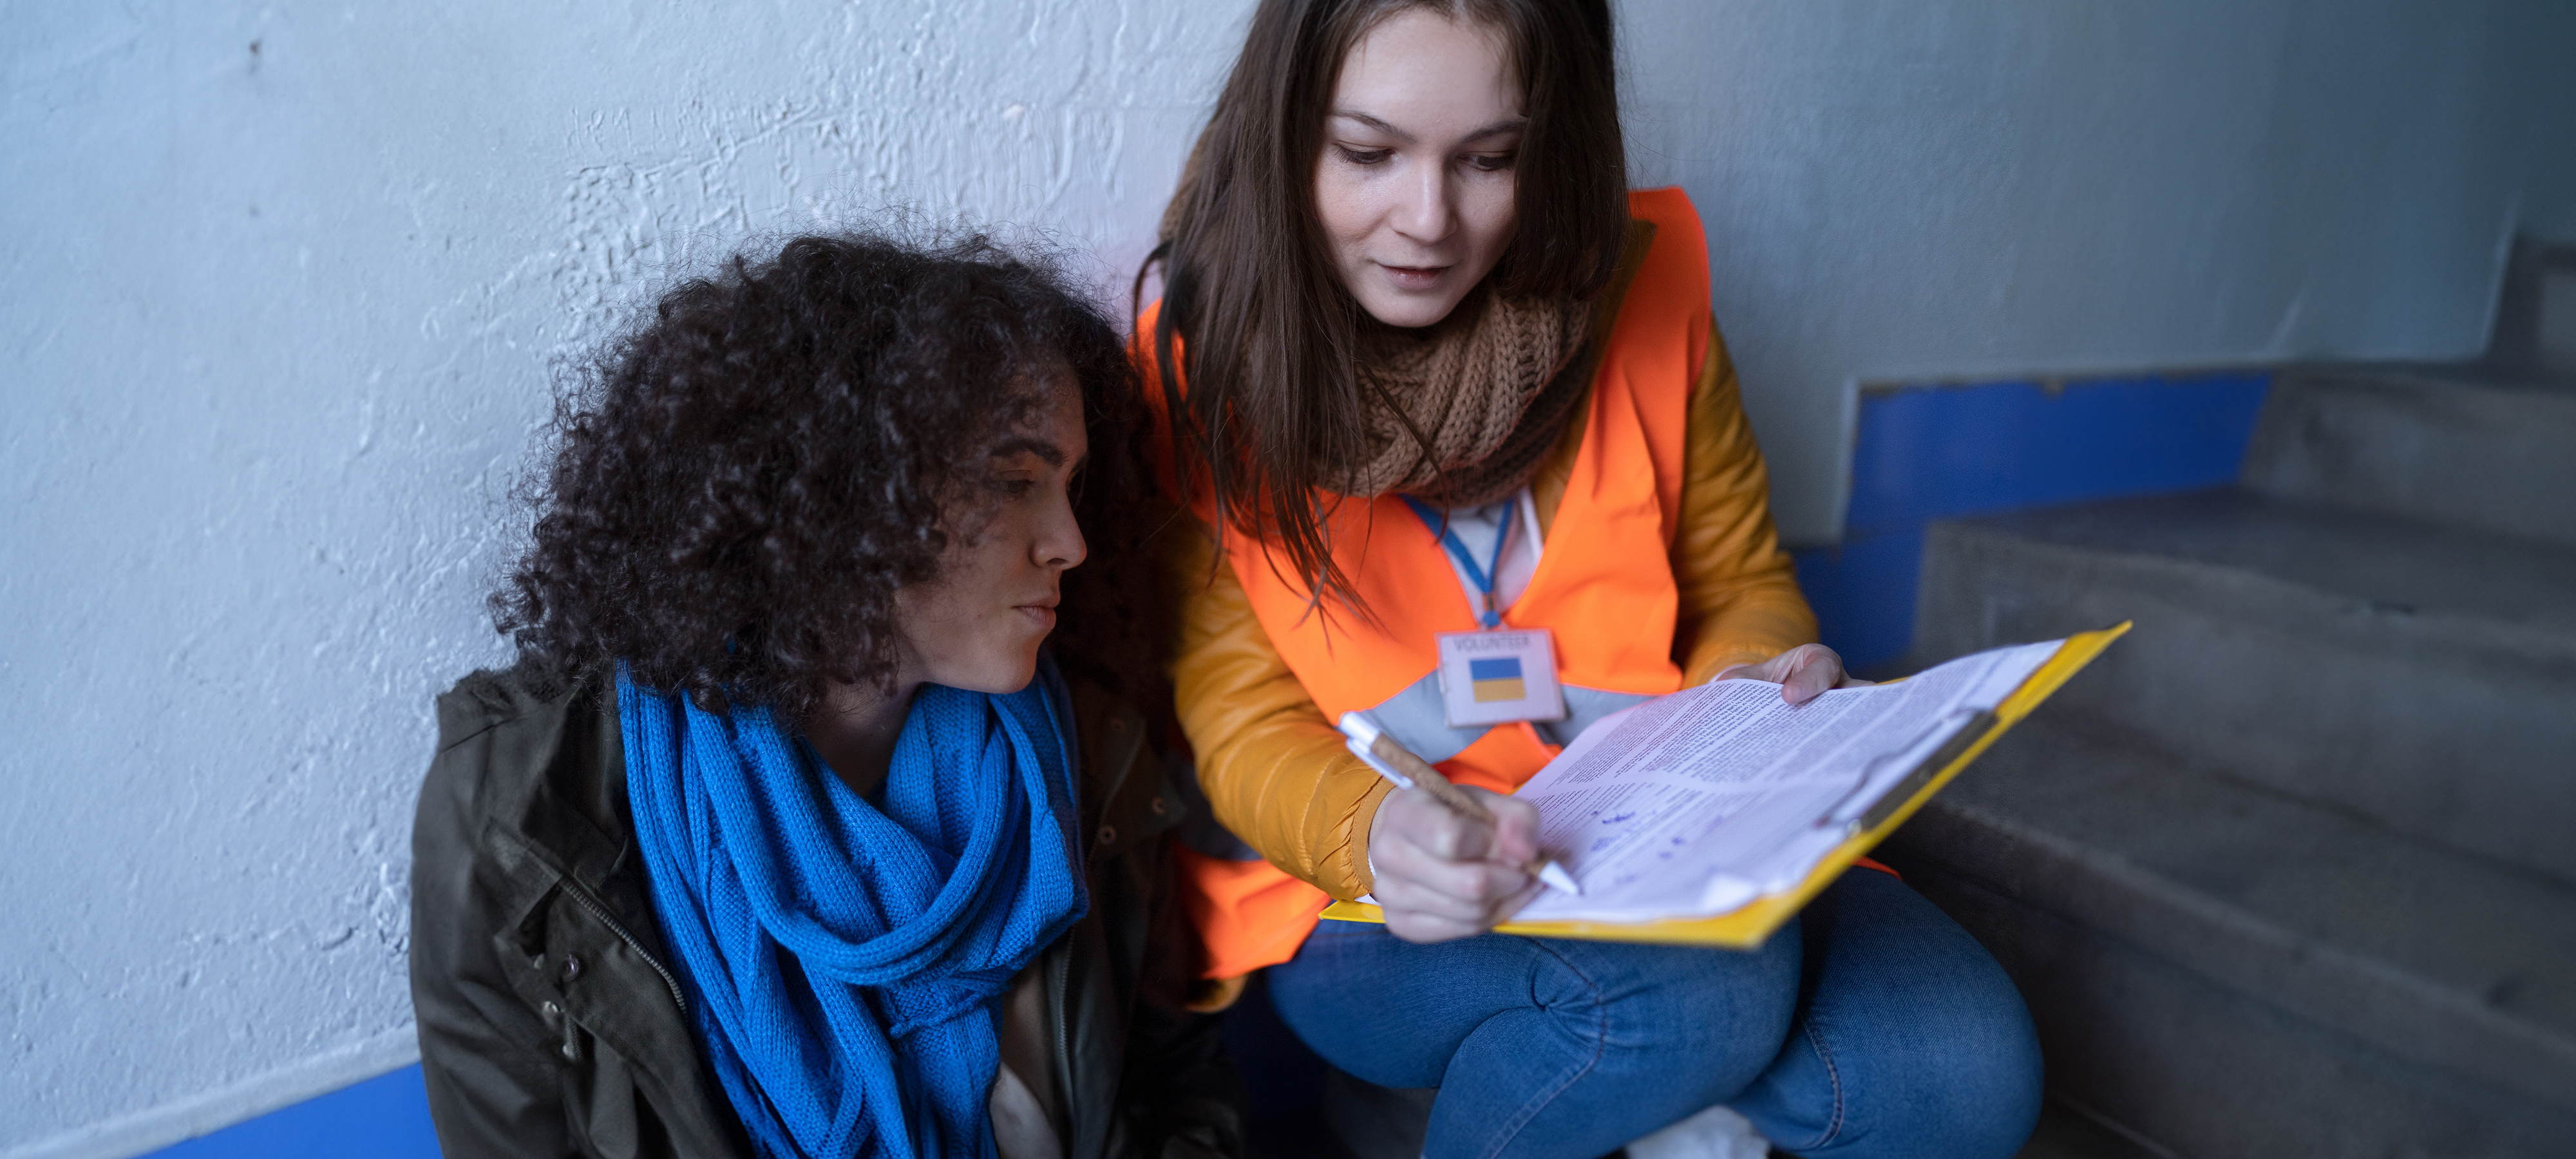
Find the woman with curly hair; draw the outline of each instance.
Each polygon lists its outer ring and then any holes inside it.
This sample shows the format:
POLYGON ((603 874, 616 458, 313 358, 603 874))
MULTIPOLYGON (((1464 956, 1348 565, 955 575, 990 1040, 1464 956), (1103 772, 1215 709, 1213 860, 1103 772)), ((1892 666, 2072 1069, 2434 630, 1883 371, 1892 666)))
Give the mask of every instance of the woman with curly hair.
POLYGON ((1081 1156, 1230 1154, 1238 1148, 1226 1069, 1209 1022, 1178 1007, 1189 967, 1165 888, 1162 834, 1181 817, 1145 712, 1159 702, 1136 531, 1142 487, 1135 386, 1118 337, 1050 268, 976 238, 930 248, 850 235, 796 238, 764 262, 739 258, 664 295, 651 315, 599 352, 557 409, 551 465, 534 497, 534 535, 492 603, 521 657, 512 669, 472 675, 439 701, 440 744, 421 795, 414 839, 412 977, 425 1074, 441 1143, 450 1155, 1081 1156))

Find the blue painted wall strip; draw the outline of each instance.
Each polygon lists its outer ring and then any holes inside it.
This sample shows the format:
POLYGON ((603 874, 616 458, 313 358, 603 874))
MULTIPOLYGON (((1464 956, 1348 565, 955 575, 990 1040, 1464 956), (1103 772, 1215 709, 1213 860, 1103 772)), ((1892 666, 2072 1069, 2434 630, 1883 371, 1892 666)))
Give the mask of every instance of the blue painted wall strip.
MULTIPOLYGON (((421 1068, 416 1064, 153 1153, 152 1159, 439 1159, 441 1153, 428 1110, 421 1068)), ((1325 1065, 1281 1021, 1268 1000, 1265 987, 1256 981, 1244 1000, 1228 1013, 1222 1030, 1229 1050, 1249 1079, 1250 1112, 1265 1122, 1313 1112, 1321 1097, 1325 1065)))
POLYGON ((1855 441, 1852 490, 1843 544, 1796 553, 1799 582, 1819 614, 1824 640, 1856 668, 1876 668, 1901 658, 1911 643, 1924 528, 1930 521, 2081 501, 2211 488, 2235 482, 2270 382, 2269 371, 2081 380, 2057 386, 2027 381, 1869 391, 1862 399, 1855 441))
POLYGON ((416 1064, 153 1153, 156 1159, 440 1159, 440 1152, 428 1111, 421 1068, 416 1064))

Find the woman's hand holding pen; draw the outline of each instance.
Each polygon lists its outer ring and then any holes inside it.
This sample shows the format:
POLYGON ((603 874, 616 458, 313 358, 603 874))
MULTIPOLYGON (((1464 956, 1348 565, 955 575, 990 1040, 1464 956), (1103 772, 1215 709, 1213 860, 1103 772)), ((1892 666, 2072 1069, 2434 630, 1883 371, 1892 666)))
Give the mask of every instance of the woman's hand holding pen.
POLYGON ((1387 795, 1370 824, 1368 857, 1374 878, 1372 893, 1383 910, 1388 931, 1408 941, 1426 944, 1484 933, 1516 911, 1544 886, 1523 868, 1537 857, 1538 810, 1529 803, 1481 789, 1461 786, 1495 816, 1491 825, 1463 817, 1420 789, 1398 790, 1387 795))
POLYGON ((1801 704, 1830 689, 1864 686, 1874 682, 1848 677, 1838 654, 1821 644, 1807 644, 1790 649, 1757 664, 1736 664, 1720 671, 1712 679, 1746 678, 1782 684, 1782 698, 1790 704, 1801 704))

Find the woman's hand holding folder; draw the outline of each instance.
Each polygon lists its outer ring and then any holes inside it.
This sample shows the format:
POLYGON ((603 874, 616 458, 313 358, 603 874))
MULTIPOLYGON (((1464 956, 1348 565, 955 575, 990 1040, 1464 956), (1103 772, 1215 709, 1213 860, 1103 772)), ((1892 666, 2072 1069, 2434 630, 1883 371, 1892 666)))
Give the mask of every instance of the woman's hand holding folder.
POLYGON ((1752 679, 1781 684, 1783 700, 1791 704, 1802 704, 1828 690, 1865 686, 1874 682, 1848 676, 1838 654, 1822 644, 1806 644, 1785 651, 1757 664, 1740 664, 1729 666, 1712 677, 1712 681, 1734 678, 1752 679))

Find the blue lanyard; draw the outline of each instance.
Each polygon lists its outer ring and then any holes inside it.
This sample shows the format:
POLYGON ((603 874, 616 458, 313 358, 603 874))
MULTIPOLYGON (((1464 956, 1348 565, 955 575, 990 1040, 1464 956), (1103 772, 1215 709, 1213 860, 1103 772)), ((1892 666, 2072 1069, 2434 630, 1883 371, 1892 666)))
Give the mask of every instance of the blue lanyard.
POLYGON ((1449 524, 1446 513, 1434 508, 1410 495, 1400 496, 1408 506, 1439 539, 1443 547, 1481 590, 1482 604, 1479 621, 1483 628, 1492 629, 1500 626, 1502 616, 1497 606, 1496 593, 1500 563, 1517 511, 1517 497, 1505 500, 1505 508, 1500 519, 1490 563, 1483 567, 1479 566, 1467 547, 1449 524))

